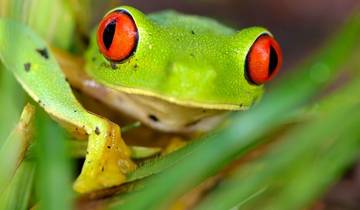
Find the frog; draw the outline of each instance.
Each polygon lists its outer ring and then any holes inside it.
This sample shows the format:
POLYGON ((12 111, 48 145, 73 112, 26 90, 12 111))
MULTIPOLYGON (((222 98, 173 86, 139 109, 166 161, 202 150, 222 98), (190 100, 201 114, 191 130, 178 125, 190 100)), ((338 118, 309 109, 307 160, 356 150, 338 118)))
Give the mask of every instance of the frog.
POLYGON ((136 165, 131 158, 131 151, 122 138, 120 126, 103 117, 90 112, 83 107, 73 94, 70 84, 152 128, 160 131, 185 133, 209 131, 220 125, 230 112, 247 110, 260 99, 264 92, 264 84, 273 79, 282 67, 282 52, 279 44, 268 30, 262 27, 253 27, 237 30, 229 27, 211 18, 185 14, 169 10, 146 15, 134 7, 128 6, 119 6, 107 12, 92 34, 90 44, 84 58, 79 61, 49 46, 28 28, 14 21, 0 19, 0 58, 5 67, 11 71, 29 95, 55 120, 79 138, 88 140, 87 152, 82 170, 74 185, 74 190, 80 193, 86 193, 126 183, 126 174, 136 169, 136 165), (13 39, 22 49, 12 47, 13 39))

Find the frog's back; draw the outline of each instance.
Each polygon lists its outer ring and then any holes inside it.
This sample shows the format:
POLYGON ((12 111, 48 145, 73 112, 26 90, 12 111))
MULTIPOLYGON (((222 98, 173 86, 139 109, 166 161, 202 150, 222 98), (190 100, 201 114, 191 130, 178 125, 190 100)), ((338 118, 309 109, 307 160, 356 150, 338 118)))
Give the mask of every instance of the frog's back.
POLYGON ((149 17, 153 22, 159 25, 166 27, 175 27, 180 28, 191 31, 195 30, 198 32, 208 32, 217 34, 230 35, 235 33, 235 30, 222 24, 215 20, 211 18, 193 15, 188 15, 184 14, 171 10, 167 10, 163 11, 150 14, 149 17))

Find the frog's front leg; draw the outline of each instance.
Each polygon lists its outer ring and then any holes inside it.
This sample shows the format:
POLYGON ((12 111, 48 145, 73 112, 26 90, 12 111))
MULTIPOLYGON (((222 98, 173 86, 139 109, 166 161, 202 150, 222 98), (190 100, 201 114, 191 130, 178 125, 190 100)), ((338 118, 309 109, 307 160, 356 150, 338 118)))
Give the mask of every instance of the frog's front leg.
POLYGON ((5 19, 0 19, 0 57, 6 68, 13 72, 16 78, 31 97, 36 101, 52 116, 58 121, 65 125, 76 128, 75 131, 84 132, 88 135, 88 153, 81 173, 74 185, 76 191, 83 193, 120 184, 125 181, 125 174, 135 168, 135 164, 130 160, 130 151, 122 139, 119 126, 105 119, 90 113, 83 108, 73 95, 71 89, 57 63, 46 44, 29 29, 23 25, 17 22, 5 19))
POLYGON ((73 186, 78 192, 86 192, 97 189, 114 186, 123 183, 126 179, 125 174, 135 169, 135 164, 130 159, 130 150, 122 139, 119 126, 105 119, 92 115, 90 121, 92 125, 86 127, 87 133, 89 133, 87 152, 83 168, 80 175, 73 186))

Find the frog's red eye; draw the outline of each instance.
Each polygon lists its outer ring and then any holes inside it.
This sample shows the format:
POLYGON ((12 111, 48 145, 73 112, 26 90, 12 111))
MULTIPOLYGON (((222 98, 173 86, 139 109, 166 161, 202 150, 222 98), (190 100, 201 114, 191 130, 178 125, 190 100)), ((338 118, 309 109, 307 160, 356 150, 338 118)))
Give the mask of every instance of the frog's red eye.
POLYGON ((254 84, 259 85, 263 84, 271 79, 277 74, 281 67, 282 63, 282 52, 280 46, 275 39, 268 35, 261 35, 255 42, 251 48, 247 56, 245 68, 246 74, 248 81, 254 84))
POLYGON ((117 10, 109 14, 103 18, 99 25, 97 33, 97 42, 101 53, 109 60, 115 62, 120 62, 126 59, 133 54, 137 46, 138 38, 138 32, 137 27, 133 19, 130 14, 125 11, 121 10, 117 10))

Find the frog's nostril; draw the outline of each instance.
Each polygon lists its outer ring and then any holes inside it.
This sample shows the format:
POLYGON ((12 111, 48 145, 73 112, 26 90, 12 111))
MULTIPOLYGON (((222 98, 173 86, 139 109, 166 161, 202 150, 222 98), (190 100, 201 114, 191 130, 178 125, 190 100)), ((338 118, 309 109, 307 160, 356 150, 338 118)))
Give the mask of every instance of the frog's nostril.
POLYGON ((261 35, 255 42, 251 48, 248 54, 246 59, 245 70, 245 74, 249 82, 257 85, 261 85, 270 80, 277 74, 281 67, 282 63, 282 54, 281 49, 279 45, 274 38, 268 35, 261 35))
POLYGON ((126 59, 132 55, 135 51, 137 46, 138 38, 138 30, 134 20, 131 15, 127 12, 123 10, 117 10, 112 12, 103 18, 99 25, 97 33, 97 42, 101 53, 103 54, 105 58, 113 62, 120 62, 126 59))

